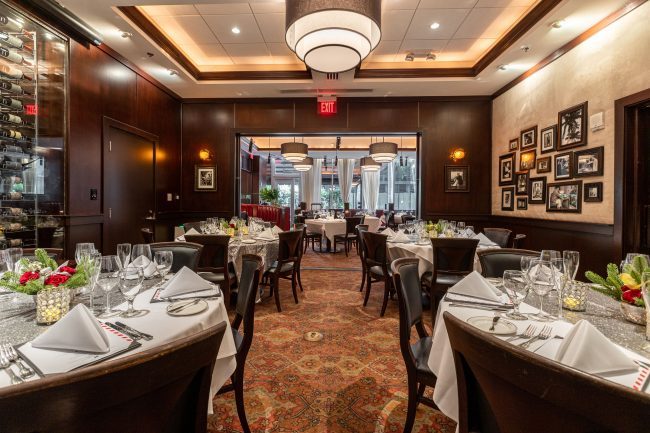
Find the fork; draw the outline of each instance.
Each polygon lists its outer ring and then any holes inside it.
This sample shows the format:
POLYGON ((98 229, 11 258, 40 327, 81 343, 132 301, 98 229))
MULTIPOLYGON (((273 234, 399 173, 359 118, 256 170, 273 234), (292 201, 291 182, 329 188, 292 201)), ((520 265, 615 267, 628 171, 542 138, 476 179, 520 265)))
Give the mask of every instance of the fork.
POLYGON ((0 352, 11 362, 15 362, 19 370, 19 374, 22 379, 26 379, 35 375, 35 372, 21 360, 14 347, 10 344, 4 344, 0 346, 0 352))
POLYGON ((542 329, 538 335, 533 337, 527 341, 519 345, 520 347, 525 349, 529 347, 532 343, 538 340, 546 340, 550 338, 553 329, 551 326, 545 325, 542 329))
POLYGON ((0 354, 0 368, 4 369, 7 373, 11 380, 11 384, 19 384, 25 382, 20 377, 15 374, 11 368, 11 362, 3 355, 5 354, 0 354))
POLYGON ((529 324, 527 328, 520 334, 510 337, 504 340, 506 342, 510 342, 516 339, 523 338, 529 339, 533 337, 533 336, 537 330, 537 328, 535 325, 529 324))

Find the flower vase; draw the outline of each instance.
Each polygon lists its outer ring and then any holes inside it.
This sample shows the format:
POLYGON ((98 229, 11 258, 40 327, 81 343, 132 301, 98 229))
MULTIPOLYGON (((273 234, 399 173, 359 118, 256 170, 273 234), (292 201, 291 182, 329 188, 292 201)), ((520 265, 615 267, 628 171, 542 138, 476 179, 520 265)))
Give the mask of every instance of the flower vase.
POLYGON ((628 321, 637 324, 642 325, 646 325, 646 312, 645 308, 640 307, 630 304, 626 302, 621 302, 620 307, 623 317, 628 321))
POLYGON ((64 287, 54 287, 39 291, 36 296, 36 321, 38 325, 49 325, 54 323, 61 319, 64 315, 68 313, 70 304, 71 296, 70 290, 64 287))

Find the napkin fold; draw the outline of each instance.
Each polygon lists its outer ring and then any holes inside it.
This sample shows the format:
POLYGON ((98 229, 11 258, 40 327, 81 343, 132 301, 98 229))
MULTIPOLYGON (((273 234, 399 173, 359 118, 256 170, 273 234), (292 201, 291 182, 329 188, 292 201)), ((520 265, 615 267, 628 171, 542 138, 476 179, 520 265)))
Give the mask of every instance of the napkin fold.
POLYGON ((401 243, 410 242, 410 238, 402 231, 398 231, 390 240, 393 242, 397 242, 401 243))
POLYGON ((131 262, 127 267, 132 268, 143 267, 144 278, 149 278, 156 273, 157 269, 155 262, 144 256, 139 256, 131 262))
POLYGON ((265 229, 255 237, 265 240, 275 240, 275 236, 272 230, 270 229, 265 229))
POLYGON ((391 237, 395 236, 396 233, 390 228, 387 228, 381 232, 383 234, 389 236, 387 237, 391 237))
POLYGON ((501 296, 497 295, 497 291, 481 274, 476 271, 474 271, 468 275, 449 289, 447 293, 454 295, 461 295, 484 300, 502 303, 501 296))
POLYGON ((278 234, 283 232, 283 230, 279 227, 275 225, 271 229, 274 234, 278 234))
POLYGON ((167 298, 187 293, 208 290, 212 288, 209 282, 187 267, 185 266, 174 275, 160 292, 160 297, 167 298))
POLYGON ((97 320, 86 306, 82 304, 78 304, 71 310, 66 315, 50 328, 32 341, 32 346, 36 348, 48 349, 71 350, 95 353, 107 353, 110 349, 109 340, 106 333, 97 320))
POLYGON ((497 244, 489 239, 489 238, 482 233, 478 233, 473 236, 474 239, 479 239, 479 245, 482 246, 497 246, 497 244))
POLYGON ((620 347, 611 341, 589 322, 583 319, 576 323, 563 340, 554 359, 562 363, 591 374, 601 374, 620 371, 638 370, 637 364, 622 351, 620 347))
POLYGON ((202 234, 193 228, 190 228, 189 230, 184 233, 187 235, 199 235, 202 234))

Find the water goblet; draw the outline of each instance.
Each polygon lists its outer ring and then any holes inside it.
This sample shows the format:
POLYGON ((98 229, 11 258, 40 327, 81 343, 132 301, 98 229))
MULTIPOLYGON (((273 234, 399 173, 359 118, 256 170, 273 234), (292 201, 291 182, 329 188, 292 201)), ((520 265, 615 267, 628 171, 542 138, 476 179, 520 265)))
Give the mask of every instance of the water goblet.
POLYGON ((131 260, 131 264, 136 267, 140 268, 144 271, 145 268, 151 263, 152 257, 151 249, 149 244, 137 244, 132 247, 131 260))
POLYGON ((406 228, 406 224, 402 223, 400 224, 398 224, 398 231, 400 231, 404 232, 406 228))
POLYGON ((155 254, 154 259, 158 273, 164 279, 166 275, 170 272, 173 262, 173 255, 172 251, 156 251, 155 254))
POLYGON ((558 259, 562 257, 561 253, 559 251, 553 250, 542 250, 540 254, 540 260, 547 261, 551 261, 554 259, 558 259))
POLYGON ((15 272, 19 272, 16 268, 17 263, 22 259, 23 255, 23 249, 19 247, 11 248, 6 250, 7 258, 7 262, 6 260, 8 270, 15 272))
POLYGON ((206 233, 207 223, 207 221, 200 221, 199 224, 200 232, 204 234, 206 233))
POLYGON ((97 280, 97 284, 106 295, 106 303, 103 312, 98 316, 101 318, 106 318, 114 316, 117 313, 111 309, 110 302, 110 292, 116 287, 120 280, 119 277, 119 271, 122 267, 120 260, 116 255, 101 256, 99 267, 99 272, 97 280))
POLYGON ((93 243, 77 243, 75 250, 75 259, 78 264, 82 262, 89 254, 95 251, 95 247, 93 243))
POLYGON ((144 279, 144 273, 141 267, 128 267, 120 270, 119 273, 119 287, 120 291, 126 300, 128 306, 127 310, 121 313, 121 317, 133 317, 142 315, 143 311, 134 309, 133 304, 135 298, 141 289, 144 279))
POLYGON ((565 287, 568 280, 564 264, 565 262, 563 258, 556 258, 551 261, 551 263, 555 278, 555 289, 558 294, 559 309, 558 316, 561 320, 563 314, 562 309, 562 305, 565 287))
POLYGON ((527 295, 530 288, 522 271, 510 270, 505 270, 503 276, 503 286, 506 293, 511 302, 513 303, 514 307, 513 311, 507 313, 505 316, 513 320, 526 320, 529 318, 519 311, 519 305, 527 295))
POLYGON ((130 243, 121 243, 117 245, 117 256, 121 267, 123 268, 127 267, 130 261, 131 252, 131 248, 132 248, 130 243))
POLYGON ((548 321, 552 320, 543 310, 543 305, 544 297, 548 295, 549 292, 555 288, 555 271, 551 262, 537 259, 532 261, 531 261, 529 270, 528 271, 528 280, 531 288, 540 298, 540 302, 539 313, 533 316, 537 321, 548 321))

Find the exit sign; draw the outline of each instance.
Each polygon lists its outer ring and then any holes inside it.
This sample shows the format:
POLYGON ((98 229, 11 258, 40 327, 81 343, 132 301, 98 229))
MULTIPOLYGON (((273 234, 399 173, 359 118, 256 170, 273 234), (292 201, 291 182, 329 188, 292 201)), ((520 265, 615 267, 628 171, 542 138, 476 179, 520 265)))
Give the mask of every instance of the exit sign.
POLYGON ((336 98, 319 98, 317 102, 317 114, 324 116, 329 116, 337 114, 337 102, 336 98))

